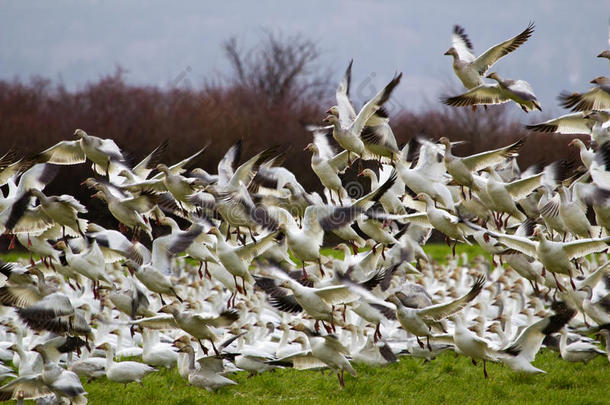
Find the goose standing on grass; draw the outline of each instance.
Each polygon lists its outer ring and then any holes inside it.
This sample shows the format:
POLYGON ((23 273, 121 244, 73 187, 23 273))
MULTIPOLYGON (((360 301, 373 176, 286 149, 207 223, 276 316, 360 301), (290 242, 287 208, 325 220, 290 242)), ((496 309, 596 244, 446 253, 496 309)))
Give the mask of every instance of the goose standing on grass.
POLYGON ((568 344, 567 340, 568 336, 566 327, 561 330, 561 337, 559 345, 561 357, 565 360, 571 362, 581 362, 586 363, 599 355, 606 355, 606 352, 600 349, 596 346, 590 343, 581 340, 568 344))
POLYGON ((124 384, 126 386, 128 383, 135 382, 141 383, 141 380, 147 375, 157 370, 156 369, 146 364, 133 361, 128 361, 114 362, 115 349, 108 343, 106 342, 97 346, 97 348, 106 352, 106 375, 108 380, 124 384))
POLYGON ((472 43, 461 26, 457 25, 454 26, 452 38, 452 47, 443 54, 453 56, 453 68, 455 73, 466 88, 471 89, 484 84, 483 76, 491 66, 504 56, 512 52, 528 40, 534 31, 534 23, 530 23, 524 31, 512 38, 499 44, 493 46, 476 58, 472 53, 473 49, 472 43))
POLYGON ((236 385, 237 383, 221 374, 224 370, 221 358, 212 357, 208 357, 199 360, 200 368, 196 368, 195 363, 195 351, 189 343, 180 348, 179 352, 188 354, 188 374, 187 379, 189 384, 201 388, 203 388, 210 392, 229 385, 236 385))

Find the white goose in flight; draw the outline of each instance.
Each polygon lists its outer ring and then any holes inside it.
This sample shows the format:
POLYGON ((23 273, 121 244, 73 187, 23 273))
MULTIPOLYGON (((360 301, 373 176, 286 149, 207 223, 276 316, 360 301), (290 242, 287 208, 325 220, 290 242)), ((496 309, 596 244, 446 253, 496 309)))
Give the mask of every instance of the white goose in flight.
POLYGON ((472 53, 473 47, 471 42, 466 34, 464 29, 458 25, 454 26, 452 38, 452 47, 443 54, 453 56, 453 68, 455 73, 466 88, 471 89, 484 84, 483 76, 491 66, 504 56, 513 51, 527 41, 534 31, 534 24, 532 21, 523 32, 499 44, 493 46, 476 58, 472 53))

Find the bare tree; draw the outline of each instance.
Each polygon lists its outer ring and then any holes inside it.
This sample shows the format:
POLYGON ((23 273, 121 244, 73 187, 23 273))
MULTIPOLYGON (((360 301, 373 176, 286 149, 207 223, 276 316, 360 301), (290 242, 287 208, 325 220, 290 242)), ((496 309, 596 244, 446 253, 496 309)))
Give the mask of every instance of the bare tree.
POLYGON ((313 41, 298 34, 286 36, 268 31, 264 31, 263 37, 258 44, 246 50, 241 49, 236 38, 233 37, 223 43, 225 54, 232 67, 234 76, 230 78, 233 84, 252 90, 266 98, 271 107, 281 103, 287 106, 293 106, 301 102, 316 103, 323 101, 327 94, 329 88, 328 75, 326 69, 322 72, 317 63, 320 56, 320 51, 318 47, 313 41))

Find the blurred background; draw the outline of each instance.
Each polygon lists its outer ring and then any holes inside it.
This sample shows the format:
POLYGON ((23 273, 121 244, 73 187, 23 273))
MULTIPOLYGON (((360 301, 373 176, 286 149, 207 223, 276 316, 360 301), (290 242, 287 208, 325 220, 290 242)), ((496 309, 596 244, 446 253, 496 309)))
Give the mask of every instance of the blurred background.
MULTIPOLYGON (((469 141, 455 151, 463 155, 509 143, 520 137, 529 137, 520 158, 521 166, 577 155, 566 147, 572 137, 530 134, 522 125, 565 113, 557 105, 556 96, 563 90, 584 91, 592 78, 608 73, 607 60, 594 57, 608 46, 608 16, 610 1, 519 1, 500 3, 487 1, 453 2, 361 1, 253 2, 147 1, 5 1, 0 1, 0 139, 3 151, 14 148, 21 154, 30 155, 65 139, 72 139, 76 127, 96 136, 111 138, 136 162, 166 139, 170 142, 164 159, 171 164, 210 144, 199 165, 212 172, 224 152, 238 139, 244 140, 244 159, 271 144, 286 152, 285 164, 309 191, 320 187, 310 168, 310 154, 301 150, 311 139, 302 124, 321 122, 328 107, 334 104, 334 91, 350 59, 354 58, 352 96, 358 108, 397 72, 405 73, 389 104, 391 123, 399 143, 407 142, 414 135, 469 141), (537 26, 532 38, 492 68, 506 77, 528 80, 536 93, 545 111, 526 115, 514 104, 477 110, 448 108, 438 101, 442 95, 456 95, 464 90, 451 68, 451 58, 442 54, 450 47, 453 24, 462 24, 473 42, 476 55, 522 31, 533 20, 537 26)), ((89 164, 62 169, 62 181, 53 183, 48 193, 70 193, 87 202, 89 194, 79 186, 80 180, 90 175, 89 164)))

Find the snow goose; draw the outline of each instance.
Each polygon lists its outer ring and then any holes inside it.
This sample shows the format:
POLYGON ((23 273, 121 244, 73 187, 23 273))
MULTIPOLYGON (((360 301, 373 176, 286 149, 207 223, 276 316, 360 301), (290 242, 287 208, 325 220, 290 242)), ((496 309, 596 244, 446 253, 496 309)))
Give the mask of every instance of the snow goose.
MULTIPOLYGON (((387 111, 381 106, 367 121, 360 135, 363 143, 367 151, 376 156, 382 156, 389 157, 392 161, 395 154, 399 152, 395 137, 390 126, 387 111)), ((349 96, 351 81, 351 72, 353 60, 351 60, 341 81, 336 91, 336 95, 337 105, 331 108, 326 112, 338 118, 342 128, 348 128, 354 121, 357 117, 355 110, 349 96)))
POLYGON ((96 241, 95 241, 84 250, 78 253, 74 253, 71 247, 63 241, 59 241, 56 245, 56 247, 63 250, 65 254, 65 258, 69 266, 78 273, 90 279, 93 284, 93 296, 98 299, 99 283, 101 281, 111 284, 105 268, 105 260, 103 254, 96 241))
POLYGON ((496 80, 503 94, 518 104, 526 113, 535 109, 542 111, 542 109, 536 97, 530 84, 524 80, 502 79, 495 71, 487 75, 487 77, 496 80))
POLYGON ((212 234, 216 236, 216 255, 222 264, 233 276, 238 290, 241 290, 241 293, 247 294, 245 283, 246 279, 251 280, 251 276, 249 272, 248 268, 253 259, 274 245, 278 233, 274 232, 270 233, 256 242, 252 242, 240 247, 236 247, 225 241, 221 233, 216 227, 212 227, 207 234, 212 234), (237 277, 242 278, 242 288, 237 283, 237 277))
POLYGON ((414 168, 410 168, 410 163, 405 160, 405 156, 410 155, 413 148, 407 144, 408 148, 403 149, 403 158, 395 160, 396 169, 400 178, 408 188, 416 194, 425 193, 437 201, 451 211, 455 212, 454 200, 449 189, 445 184, 445 179, 446 169, 443 163, 442 159, 438 159, 439 155, 442 151, 440 146, 426 140, 420 139, 416 141, 421 144, 419 151, 419 157, 414 168))
POLYGON ((150 261, 150 252, 142 244, 130 242, 121 232, 110 229, 106 229, 94 223, 90 223, 87 229, 87 237, 96 241, 102 252, 106 263, 114 263, 121 260, 129 259, 141 265, 145 262, 150 261))
POLYGON ((182 302, 182 298, 178 294, 176 290, 177 285, 173 283, 169 276, 149 263, 140 266, 136 263, 128 259, 124 264, 135 277, 150 291, 158 294, 163 305, 165 305, 165 301, 163 299, 163 294, 173 296, 182 302))
MULTIPOLYGON (((0 198, 0 231, 14 234, 23 233, 41 233, 53 226, 53 222, 42 210, 40 206, 34 207, 31 203, 33 190, 42 190, 53 180, 58 170, 56 166, 47 164, 38 164, 33 166, 20 176, 18 186, 13 181, 9 181, 8 193, 5 198, 0 198)), ((15 246, 12 239, 9 248, 15 246)))
POLYGON ((65 226, 69 227, 83 236, 83 230, 87 228, 87 221, 78 217, 78 213, 87 213, 87 209, 72 196, 68 195, 54 196, 45 196, 41 190, 33 189, 30 193, 38 199, 42 212, 56 223, 62 226, 64 238, 65 238, 65 226))
POLYGON ((319 321, 321 321, 328 333, 335 330, 334 304, 345 304, 353 301, 359 297, 346 286, 342 284, 319 288, 310 287, 303 285, 278 271, 275 272, 281 279, 280 283, 276 283, 274 279, 265 279, 261 278, 257 279, 257 285, 263 289, 269 296, 269 300, 271 304, 282 311, 292 313, 299 313, 304 311, 313 318, 315 319, 315 327, 316 333, 319 329, 319 321), (329 322, 331 327, 329 327, 323 322, 329 322), (292 291, 291 295, 288 291, 292 291))
MULTIPOLYGON (((310 346, 310 350, 289 357, 295 361, 302 362, 306 369, 310 360, 307 359, 308 357, 324 364, 337 374, 340 386, 344 388, 344 371, 347 370, 352 376, 356 377, 357 375, 346 356, 350 355, 349 350, 340 342, 336 336, 332 335, 320 336, 317 333, 306 328, 303 324, 299 323, 293 328, 304 333, 307 337, 310 346), (302 358, 297 361, 296 357, 302 358)), ((296 362, 294 368, 300 368, 296 362)))
POLYGON ((555 314, 533 323, 523 330, 515 340, 497 352, 498 357, 503 363, 508 365, 512 370, 530 373, 544 373, 546 372, 531 365, 544 340, 545 336, 549 335, 558 331, 565 326, 577 312, 559 301, 551 305, 555 312, 555 314))
MULTIPOLYGON (((471 244, 467 239, 469 232, 466 225, 463 224, 459 218, 442 209, 436 208, 434 201, 430 196, 424 193, 420 193, 415 197, 419 200, 423 200, 426 204, 426 210, 425 214, 430 225, 438 231, 443 233, 446 237, 454 240, 453 254, 455 257, 455 247, 458 241, 471 244)), ((404 218, 412 217, 408 215, 404 218)))
POLYGON ((0 400, 5 401, 13 399, 17 400, 30 399, 36 399, 54 394, 59 398, 64 398, 75 404, 87 404, 86 393, 81 382, 76 374, 70 371, 65 370, 54 362, 50 361, 42 345, 36 345, 32 350, 38 352, 42 356, 44 364, 42 372, 37 374, 29 374, 21 376, 5 385, 0 388, 0 400))
MULTIPOLYGON (((398 177, 391 188, 380 197, 379 201, 387 213, 392 214, 406 214, 406 210, 400 199, 404 193, 405 185, 403 181, 398 177)), ((371 190, 375 190, 384 182, 392 176, 393 172, 390 165, 383 165, 380 171, 379 180, 373 170, 366 168, 357 175, 369 178, 371 185, 371 190)))
POLYGON ((54 263, 59 262, 60 251, 56 249, 53 244, 48 241, 58 239, 60 233, 58 233, 60 226, 56 224, 56 225, 48 229, 41 234, 36 236, 28 233, 27 235, 21 234, 17 234, 17 238, 21 245, 29 251, 30 255, 30 263, 32 267, 35 265, 32 255, 37 254, 43 262, 46 268, 54 268, 54 263))
POLYGON ((126 385, 132 382, 140 382, 147 375, 157 370, 156 369, 146 364, 133 361, 114 362, 114 356, 115 350, 109 343, 105 342, 97 346, 97 348, 106 351, 106 375, 108 380, 126 385))
POLYGON ((586 204, 592 206, 595 216, 596 222, 601 228, 610 229, 610 191, 592 184, 582 184, 580 185, 574 185, 574 187, 578 187, 578 194, 586 204))
POLYGON ((405 306, 400 299, 400 292, 394 294, 388 297, 387 301, 392 302, 396 307, 396 317, 403 328, 416 336, 417 341, 421 348, 425 347, 419 339, 420 336, 425 336, 427 340, 428 348, 431 335, 431 330, 432 326, 438 326, 439 321, 450 316, 463 309, 467 304, 478 296, 482 289, 485 282, 485 277, 479 277, 475 281, 470 291, 466 294, 452 301, 441 304, 432 305, 422 308, 410 308, 405 306))
POLYGON ((547 239, 541 226, 536 226, 533 236, 538 240, 531 240, 525 237, 498 233, 480 227, 474 224, 467 222, 468 225, 479 230, 484 230, 496 238, 502 243, 511 248, 538 259, 543 264, 544 268, 552 273, 559 273, 569 275, 573 288, 576 289, 571 276, 576 267, 570 260, 588 255, 589 254, 606 250, 610 241, 610 237, 595 239, 583 239, 567 242, 560 242, 547 239))
POLYGON ((142 333, 143 341, 142 361, 154 367, 165 367, 169 369, 176 365, 178 356, 176 352, 167 344, 161 344, 158 340, 158 331, 153 330, 149 330, 145 328, 142 333))
POLYGON ((552 133, 572 135, 583 134, 589 135, 593 141, 600 145, 609 140, 610 140, 609 121, 610 116, 607 112, 599 111, 595 111, 588 113, 580 111, 563 115, 557 118, 551 119, 537 124, 526 125, 526 128, 532 131, 544 133, 552 133))
POLYGON ((535 109, 542 110, 530 84, 523 80, 502 79, 497 73, 493 72, 486 76, 495 80, 497 84, 482 84, 469 90, 466 92, 457 96, 444 98, 442 102, 448 105, 458 107, 466 106, 487 105, 502 104, 512 100, 520 106, 526 113, 535 109))
MULTIPOLYGON (((205 272, 209 277, 208 266, 208 262, 218 264, 216 257, 211 253, 206 245, 210 243, 212 239, 204 233, 200 233, 186 248, 183 249, 188 256, 196 260, 200 261, 200 265, 198 271, 200 278, 204 278, 201 269, 205 262, 205 272)), ((171 227, 171 234, 173 239, 177 238, 181 235, 185 235, 190 231, 182 231, 174 219, 163 215, 159 220, 159 224, 171 227)), ((154 243, 161 238, 156 238, 153 244, 153 251, 154 249, 154 243)))
POLYGON ((608 308, 610 303, 610 298, 606 297, 602 298, 595 302, 593 302, 593 290, 591 286, 586 285, 580 288, 580 290, 586 291, 587 295, 583 300, 582 305, 583 313, 590 317, 596 323, 601 326, 606 324, 610 324, 610 308, 608 308))
POLYGON ((493 150, 480 153, 466 157, 457 157, 452 154, 452 150, 451 141, 446 137, 441 137, 439 142, 445 145, 444 162, 447 171, 458 184, 472 188, 473 184, 473 180, 472 173, 493 165, 500 163, 508 158, 518 156, 518 150, 524 145, 524 139, 521 139, 511 145, 493 150))
POLYGON ((489 68, 505 55, 512 52, 528 40, 534 31, 534 24, 532 21, 524 31, 514 37, 499 44, 493 46, 476 58, 472 53, 473 49, 472 44, 462 27, 455 24, 452 37, 452 47, 444 54, 453 56, 453 68, 455 73, 462 82, 465 87, 469 89, 476 87, 484 83, 482 76, 486 73, 489 68))
POLYGON ((610 111, 610 79, 601 75, 589 82, 597 86, 584 93, 572 93, 562 92, 559 97, 562 107, 569 108, 574 112, 581 111, 590 111, 595 110, 610 111))
POLYGON ((575 138, 567 146, 573 146, 578 148, 581 161, 586 168, 590 167, 595 158, 595 153, 592 149, 588 149, 582 140, 575 138))
POLYGON ((203 339, 210 341, 216 354, 220 354, 214 342, 218 340, 218 335, 209 327, 221 327, 230 325, 239 318, 239 313, 234 310, 227 310, 223 311, 218 315, 213 315, 205 316, 187 311, 183 311, 175 304, 170 304, 162 307, 159 311, 170 315, 178 327, 197 339, 203 351, 207 354, 208 349, 204 347, 201 341, 203 339))
MULTIPOLYGON (((364 144, 361 137, 361 134, 367 122, 373 115, 389 98, 393 90, 400 81, 402 74, 399 74, 392 79, 382 90, 364 105, 358 114, 350 121, 350 115, 353 117, 352 113, 343 114, 348 116, 343 119, 341 112, 338 117, 331 114, 325 118, 323 122, 333 125, 333 136, 342 147, 348 151, 348 166, 351 162, 350 157, 350 153, 354 153, 358 156, 362 156, 364 152, 364 144)), ((346 109, 344 100, 340 104, 342 109, 346 109)), ((340 90, 345 80, 343 80, 339 86, 340 90)), ((348 70, 351 68, 351 62, 348 70)))
POLYGON ((331 202, 335 203, 332 197, 332 191, 336 194, 340 204, 342 205, 342 199, 348 196, 347 192, 343 187, 340 177, 338 176, 338 172, 343 171, 348 165, 348 151, 341 152, 330 158, 321 157, 319 146, 314 143, 311 143, 306 146, 304 150, 308 150, 312 152, 311 166, 313 171, 318 177, 323 185, 329 190, 331 202))
POLYGON ((397 362, 398 360, 396 356, 390 347, 387 342, 375 342, 371 335, 369 335, 364 345, 356 350, 352 354, 353 362, 366 364, 372 366, 382 366, 397 362))
POLYGON ((560 201, 559 208, 559 214, 568 231, 574 235, 580 237, 593 237, 593 228, 586 216, 586 206, 577 198, 573 192, 561 185, 559 188, 560 201))
POLYGON ((487 378, 486 363, 488 361, 497 361, 497 354, 490 341, 480 337, 466 327, 464 321, 460 315, 458 315, 453 318, 455 322, 455 327, 453 335, 453 341, 459 353, 471 358, 474 366, 477 360, 483 360, 483 369, 485 378, 487 378))
POLYGON ((119 221, 119 223, 134 230, 134 237, 139 230, 144 230, 148 236, 152 239, 152 230, 149 223, 142 218, 142 213, 149 211, 154 207, 154 203, 146 194, 142 194, 136 197, 129 197, 123 198, 117 197, 107 186, 102 186, 100 190, 91 197, 98 198, 106 202, 110 213, 119 221))
POLYGON ((586 363, 599 355, 606 355, 606 352, 600 349, 596 346, 590 343, 581 340, 568 344, 567 337, 568 339, 567 330, 565 327, 561 331, 561 337, 559 345, 561 357, 565 360, 571 362, 581 362, 586 363))
POLYGON ((87 158, 92 162, 92 169, 97 173, 105 176, 110 179, 110 174, 115 174, 125 166, 125 159, 122 152, 115 142, 110 139, 104 139, 89 135, 81 129, 76 129, 74 135, 79 139, 72 141, 62 141, 40 153, 33 157, 33 160, 39 163, 45 162, 60 165, 71 165, 85 162, 87 158))
POLYGON ((592 179, 592 183, 609 191, 610 187, 610 142, 606 142, 599 147, 595 154, 595 158, 588 169, 588 172, 592 179))
POLYGON ((198 370, 195 365, 195 355, 194 350, 189 343, 178 350, 182 353, 186 353, 188 357, 188 374, 187 379, 190 385, 205 389, 208 391, 214 391, 228 385, 236 385, 237 383, 221 374, 224 370, 221 358, 209 357, 199 360, 200 367, 198 370))
POLYGON ((106 368, 106 358, 90 356, 90 352, 86 350, 84 355, 83 355, 77 360, 71 363, 67 370, 74 372, 80 377, 86 377, 89 383, 93 379, 101 377, 106 375, 105 366, 106 368))
POLYGON ((476 178, 476 190, 478 195, 483 198, 484 202, 489 208, 499 213, 496 221, 498 229, 502 227, 502 214, 507 213, 508 217, 504 221, 504 227, 508 226, 508 219, 512 217, 516 218, 519 222, 524 222, 527 217, 517 206, 517 202, 525 197, 544 182, 551 182, 550 177, 555 177, 559 176, 558 171, 563 167, 560 162, 551 165, 541 173, 523 178, 507 183, 500 178, 493 168, 489 167, 484 170, 489 174, 488 179, 482 181, 476 178))

